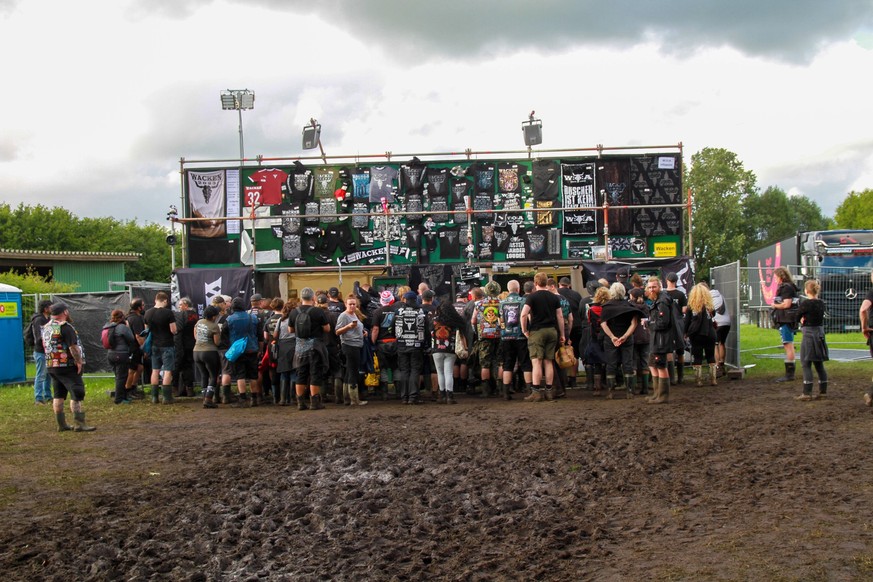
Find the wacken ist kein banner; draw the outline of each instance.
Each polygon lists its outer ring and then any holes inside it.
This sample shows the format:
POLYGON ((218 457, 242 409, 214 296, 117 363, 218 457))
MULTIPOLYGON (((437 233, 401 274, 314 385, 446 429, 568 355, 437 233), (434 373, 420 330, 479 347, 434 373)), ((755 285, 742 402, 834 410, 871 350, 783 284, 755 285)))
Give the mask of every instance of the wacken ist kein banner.
POLYGON ((211 304, 212 297, 219 294, 227 295, 233 298, 242 297, 248 307, 249 299, 252 294, 252 268, 228 268, 220 269, 198 268, 176 269, 173 273, 173 297, 187 297, 191 299, 195 308, 201 316, 206 306, 211 304))

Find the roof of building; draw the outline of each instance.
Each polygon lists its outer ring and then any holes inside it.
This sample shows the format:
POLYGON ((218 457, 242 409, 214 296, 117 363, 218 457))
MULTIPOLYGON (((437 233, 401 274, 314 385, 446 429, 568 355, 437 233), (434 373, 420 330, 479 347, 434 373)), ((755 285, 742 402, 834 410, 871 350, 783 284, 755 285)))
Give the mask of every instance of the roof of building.
POLYGON ((143 253, 125 252, 89 252, 67 251, 51 251, 29 250, 12 249, 0 248, 0 259, 35 260, 78 261, 99 261, 108 262, 131 261, 139 261, 143 253))

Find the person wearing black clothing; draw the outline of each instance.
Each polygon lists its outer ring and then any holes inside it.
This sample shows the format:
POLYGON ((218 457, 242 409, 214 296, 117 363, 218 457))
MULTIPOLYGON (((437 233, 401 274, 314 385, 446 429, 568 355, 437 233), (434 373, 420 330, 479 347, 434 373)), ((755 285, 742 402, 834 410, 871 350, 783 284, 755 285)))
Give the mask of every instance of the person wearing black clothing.
POLYGON ((194 329, 200 318, 197 312, 192 309, 192 301, 186 297, 182 297, 177 304, 178 310, 175 314, 178 333, 173 337, 176 350, 176 364, 174 378, 175 382, 176 394, 181 397, 194 396, 194 364, 193 351, 195 343, 194 329))
POLYGON ((798 311, 798 319, 800 323, 803 335, 801 344, 800 355, 803 378, 803 393, 796 399, 805 401, 826 397, 828 385, 828 376, 823 363, 829 360, 829 352, 825 337, 824 320, 826 309, 825 303, 818 298, 820 291, 820 284, 815 280, 809 280, 805 283, 804 288, 807 299, 800 303, 798 311), (812 367, 814 366, 818 377, 818 394, 814 397, 812 393, 813 383, 812 367))
MULTIPOLYGON (((148 361, 142 349, 145 338, 141 335, 146 326, 143 317, 145 309, 144 299, 136 298, 131 302, 129 311, 126 316, 125 321, 135 339, 135 345, 131 346, 131 353, 129 363, 128 377, 125 386, 129 396, 136 398, 141 398, 143 394, 136 390, 144 373, 145 366, 148 361)), ((149 368, 149 376, 151 371, 149 368)))
POLYGON ((794 283, 790 273, 785 267, 779 267, 774 272, 774 277, 780 281, 773 302, 774 318, 779 327, 781 339, 785 352, 785 375, 777 379, 776 382, 794 381, 796 372, 794 338, 797 320, 796 313, 798 302, 798 290, 794 283))
POLYGON ((193 351, 194 363, 197 367, 204 397, 203 407, 209 409, 218 408, 215 402, 216 388, 219 384, 221 366, 218 351, 218 346, 221 341, 221 330, 215 321, 219 313, 219 309, 211 304, 204 309, 203 318, 195 324, 195 345, 193 351))
POLYGON ((429 346, 430 335, 427 318, 424 310, 418 306, 418 295, 413 291, 408 291, 403 296, 403 301, 396 310, 394 333, 396 338, 397 348, 397 369, 395 379, 395 384, 399 389, 404 404, 420 404, 419 387, 423 365, 423 357, 429 346))
POLYGON ((305 397, 307 387, 310 392, 310 410, 324 409, 320 392, 328 362, 328 357, 323 337, 331 330, 326 311, 315 306, 313 289, 305 286, 300 293, 301 305, 289 313, 289 331, 296 335, 294 363, 297 373, 296 391, 298 403, 298 410, 306 410, 305 397), (303 324, 308 318, 308 323, 303 324))
POLYGON ((586 385, 591 390, 593 396, 600 396, 602 388, 606 380, 606 357, 604 349, 604 331, 601 326, 601 320, 603 307, 610 298, 608 287, 598 286, 594 292, 591 303, 587 309, 587 316, 591 336, 585 351, 586 375, 586 385))
POLYGON ((668 403, 670 380, 667 368, 667 355, 675 349, 676 335, 676 323, 673 317, 673 300, 666 292, 662 291, 661 282, 657 277, 652 276, 647 279, 645 290, 646 297, 651 303, 648 316, 648 325, 651 338, 649 364, 653 385, 653 396, 647 399, 647 403, 654 404, 668 403))
POLYGON ((144 321, 152 338, 152 342, 150 358, 152 364, 151 387, 151 402, 156 405, 159 401, 159 394, 162 394, 164 404, 173 404, 172 390, 173 372, 175 368, 175 355, 174 336, 177 331, 176 319, 173 312, 169 307, 169 295, 163 291, 159 291, 155 298, 155 306, 145 312, 144 321))
POLYGON ((650 376, 650 372, 648 366, 650 338, 650 334, 646 325, 648 312, 645 302, 645 292, 643 288, 634 286, 629 290, 629 301, 631 305, 639 310, 640 323, 634 331, 633 336, 634 355, 633 359, 636 372, 640 395, 646 395, 648 391, 650 376))
POLYGON ((114 393, 114 404, 130 404, 131 400, 127 397, 126 383, 128 376, 130 356, 136 341, 130 329, 124 322, 124 311, 116 309, 111 312, 110 321, 104 328, 114 337, 111 341, 114 345, 107 355, 107 359, 112 366, 115 377, 114 393))
POLYGON ((395 319, 397 307, 394 296, 390 290, 383 290, 380 295, 380 307, 373 313, 370 337, 374 345, 380 368, 380 380, 379 389, 385 401, 388 397, 388 382, 393 372, 397 367, 397 339, 395 335, 395 319))
POLYGON ((47 372, 45 350, 42 338, 42 327, 50 320, 50 309, 52 302, 48 300, 40 300, 35 313, 30 320, 30 330, 33 340, 33 357, 36 367, 34 382, 34 396, 36 404, 45 404, 52 401, 51 380, 47 372))
POLYGON ((627 398, 631 398, 636 388, 636 374, 633 358, 634 351, 633 334, 639 323, 640 311, 626 301, 626 289, 621 283, 614 283, 610 288, 610 300, 603 305, 600 325, 605 335, 603 342, 607 359, 607 398, 611 400, 613 391, 616 387, 616 373, 620 363, 625 380, 627 398))
POLYGON ((717 366, 715 354, 716 333, 713 321, 714 311, 714 303, 708 288, 704 283, 699 283, 692 288, 688 301, 688 309, 684 316, 685 320, 684 331, 690 342, 697 388, 703 386, 703 371, 702 366, 704 355, 709 366, 709 384, 713 386, 717 385, 717 366))
POLYGON ((534 280, 536 291, 525 296, 525 303, 521 314, 522 332, 527 337, 532 369, 532 393, 523 400, 529 402, 554 401, 553 383, 555 371, 554 360, 556 349, 566 341, 564 319, 559 296, 548 290, 548 275, 541 271, 536 273, 534 280), (545 376, 545 388, 541 385, 545 376))
MULTIPOLYGON (((672 385, 682 384, 684 380, 684 363, 685 346, 684 341, 680 341, 676 347, 675 351, 668 355, 668 371, 672 385)), ((683 317, 687 312, 688 301, 685 292, 677 287, 677 283, 679 279, 677 273, 668 273, 665 278, 667 285, 666 292, 674 301, 678 306, 683 317)))
MULTIPOLYGON (((571 328, 569 334, 569 339, 573 348, 577 360, 581 358, 583 353, 581 350, 583 327, 587 324, 587 320, 580 316, 580 310, 582 303, 582 297, 580 293, 572 289, 570 279, 566 277, 562 277, 559 281, 558 293, 568 301, 570 305, 570 310, 573 315, 571 328)), ((576 369, 570 371, 569 382, 571 387, 575 387, 576 377, 576 369)))
POLYGON ((42 337, 46 355, 46 365, 53 384, 53 410, 55 414, 59 432, 69 431, 90 432, 97 429, 86 424, 82 403, 85 397, 85 387, 82 376, 85 363, 85 358, 77 332, 69 321, 69 310, 66 304, 59 302, 50 307, 51 320, 43 326, 42 337), (70 408, 74 415, 76 426, 71 428, 66 423, 63 407, 68 393, 71 398, 70 408))
POLYGON ((326 400, 338 404, 344 404, 343 393, 343 369, 341 357, 341 342, 336 333, 336 324, 340 312, 331 311, 328 295, 318 294, 316 302, 318 307, 324 311, 330 327, 329 331, 325 335, 324 341, 328 356, 328 391, 326 395, 326 400))

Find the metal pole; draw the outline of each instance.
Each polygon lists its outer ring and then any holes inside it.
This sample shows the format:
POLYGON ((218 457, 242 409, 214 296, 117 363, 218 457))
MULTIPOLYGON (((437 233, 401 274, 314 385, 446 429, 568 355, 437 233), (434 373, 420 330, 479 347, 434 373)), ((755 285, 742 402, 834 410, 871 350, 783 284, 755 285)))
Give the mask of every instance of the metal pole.
POLYGON ((238 106, 239 122, 239 130, 240 152, 240 166, 244 165, 243 164, 244 156, 244 142, 243 135, 242 112, 242 108, 238 106))

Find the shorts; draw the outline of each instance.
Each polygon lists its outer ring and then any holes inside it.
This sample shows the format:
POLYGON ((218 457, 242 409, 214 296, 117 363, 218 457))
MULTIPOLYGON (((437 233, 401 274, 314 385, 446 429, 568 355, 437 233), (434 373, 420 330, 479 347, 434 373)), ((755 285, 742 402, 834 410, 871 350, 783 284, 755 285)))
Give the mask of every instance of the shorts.
POLYGON ((319 354, 315 349, 311 349, 307 352, 300 355, 298 360, 296 385, 321 387, 323 383, 325 367, 319 354))
POLYGON ((231 381, 248 380, 256 380, 258 377, 258 352, 245 352, 234 362, 230 362, 231 376, 231 381))
POLYGON ((649 367, 653 368, 662 369, 667 369, 667 359, 668 353, 650 353, 649 358, 649 367))
POLYGON ((232 363, 227 360, 225 356, 227 350, 219 350, 219 354, 221 365, 221 375, 232 376, 232 363))
POLYGON ((728 336, 730 332, 731 327, 729 324, 724 326, 720 326, 716 329, 716 333, 717 337, 716 342, 719 344, 725 345, 728 336))
POLYGON ((175 347, 152 347, 151 354, 151 364, 153 370, 158 370, 172 372, 175 370, 175 366, 176 360, 175 347))
POLYGON ((137 371, 143 363, 143 353, 141 348, 136 347, 131 354, 129 362, 129 371, 137 371))
POLYGON ((65 400, 69 393, 73 401, 82 402, 85 397, 85 388, 82 377, 77 371, 76 367, 65 367, 63 368, 50 368, 48 374, 52 381, 53 393, 53 398, 58 399, 65 400))
POLYGON ((517 362, 521 372, 528 372, 533 371, 528 348, 528 343, 526 339, 521 340, 503 340, 501 343, 503 354, 503 367, 504 371, 513 371, 517 362))
POLYGON ((477 344, 477 353, 479 358, 479 362, 482 369, 491 369, 498 363, 496 356, 500 340, 498 339, 480 339, 477 344))
POLYGON ((781 338, 783 344, 792 343, 794 342, 795 330, 793 326, 789 324, 784 324, 780 326, 779 330, 781 338))
POLYGON ((531 331, 528 333, 528 349, 531 360, 536 359, 554 360, 555 352, 557 348, 558 336, 558 331, 554 328, 545 328, 531 331))

